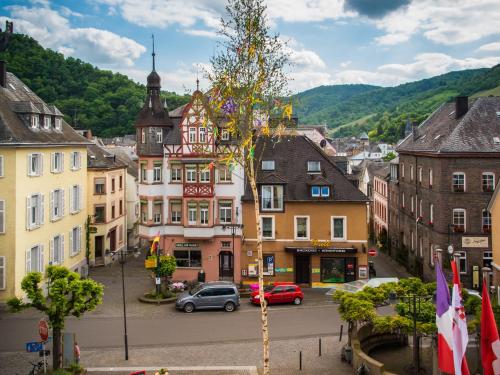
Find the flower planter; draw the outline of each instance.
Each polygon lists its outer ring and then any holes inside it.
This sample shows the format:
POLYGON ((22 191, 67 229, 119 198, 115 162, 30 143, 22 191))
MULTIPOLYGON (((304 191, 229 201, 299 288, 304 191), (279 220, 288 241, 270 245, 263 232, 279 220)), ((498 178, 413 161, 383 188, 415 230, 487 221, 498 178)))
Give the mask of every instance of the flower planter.
POLYGON ((167 298, 155 298, 147 297, 144 295, 138 297, 138 300, 143 303, 154 304, 171 304, 176 302, 177 298, 177 296, 175 296, 167 298))

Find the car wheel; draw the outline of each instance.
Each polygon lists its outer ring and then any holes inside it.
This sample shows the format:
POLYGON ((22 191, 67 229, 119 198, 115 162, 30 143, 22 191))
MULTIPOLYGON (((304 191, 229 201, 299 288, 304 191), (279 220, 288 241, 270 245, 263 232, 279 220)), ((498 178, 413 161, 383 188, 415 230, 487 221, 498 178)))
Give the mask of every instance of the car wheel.
POLYGON ((299 297, 296 297, 293 302, 295 305, 300 305, 302 301, 303 300, 299 297))
POLYGON ((225 311, 229 312, 233 312, 235 309, 235 304, 232 302, 227 302, 224 307, 225 311))
POLYGON ((193 312, 194 310, 194 304, 192 303, 186 303, 184 306, 184 312, 189 313, 193 312))

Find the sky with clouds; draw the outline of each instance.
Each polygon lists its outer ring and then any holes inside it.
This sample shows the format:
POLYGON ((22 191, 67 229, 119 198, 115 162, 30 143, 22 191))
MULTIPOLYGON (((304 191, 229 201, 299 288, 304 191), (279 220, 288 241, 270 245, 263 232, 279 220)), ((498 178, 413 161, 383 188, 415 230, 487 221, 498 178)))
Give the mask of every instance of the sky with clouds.
MULTIPOLYGON (((279 33, 286 42, 293 63, 290 87, 292 91, 301 91, 321 85, 348 83, 362 83, 391 86, 457 70, 492 66, 500 63, 500 5, 498 0, 267 0, 268 18, 273 31, 279 33)), ((101 68, 123 73, 142 83, 151 69, 151 33, 155 35, 157 61, 156 66, 162 78, 162 89, 181 93, 193 91, 198 70, 202 72, 217 48, 219 18, 224 15, 225 0, 212 0, 1 0, 0 19, 2 29, 6 19, 13 20, 15 31, 31 35, 43 46, 91 63, 101 68)), ((200 74, 202 88, 207 84, 200 74)))

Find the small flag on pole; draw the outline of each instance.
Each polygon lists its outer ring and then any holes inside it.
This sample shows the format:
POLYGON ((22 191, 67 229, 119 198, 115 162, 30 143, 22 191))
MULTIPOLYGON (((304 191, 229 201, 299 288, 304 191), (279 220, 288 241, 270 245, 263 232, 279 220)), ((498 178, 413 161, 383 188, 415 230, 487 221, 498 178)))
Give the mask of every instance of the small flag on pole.
POLYGON ((500 342, 496 323, 490 300, 486 281, 483 279, 482 300, 481 325, 481 357, 483 368, 483 375, 500 375, 500 342))
POLYGON ((150 254, 154 255, 157 252, 160 240, 160 235, 158 232, 158 234, 154 239, 151 245, 150 252, 150 254))

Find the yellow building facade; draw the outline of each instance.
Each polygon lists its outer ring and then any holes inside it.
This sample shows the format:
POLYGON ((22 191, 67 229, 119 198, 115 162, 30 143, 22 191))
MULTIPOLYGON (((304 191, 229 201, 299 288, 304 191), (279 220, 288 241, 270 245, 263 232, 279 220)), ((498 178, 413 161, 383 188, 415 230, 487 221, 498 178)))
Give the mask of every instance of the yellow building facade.
POLYGON ((97 145, 90 145, 88 149, 88 167, 87 182, 89 189, 87 197, 88 212, 90 216, 89 237, 89 254, 90 264, 95 266, 108 264, 113 261, 113 253, 127 248, 127 232, 126 179, 126 165, 113 155, 97 145))
POLYGON ((500 184, 497 184, 496 188, 487 208, 490 213, 491 217, 491 235, 493 259, 491 263, 492 270, 493 274, 493 278, 492 282, 496 289, 498 299, 500 302, 500 232, 500 184))
POLYGON ((58 264, 80 273, 86 274, 84 229, 87 212, 85 201, 87 190, 86 162, 87 158, 86 140, 77 134, 62 118, 62 114, 53 106, 47 105, 12 74, 6 73, 4 84, 0 88, 0 154, 0 302, 14 296, 22 297, 21 282, 24 276, 31 271, 43 272, 49 264, 58 264))

